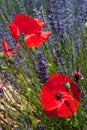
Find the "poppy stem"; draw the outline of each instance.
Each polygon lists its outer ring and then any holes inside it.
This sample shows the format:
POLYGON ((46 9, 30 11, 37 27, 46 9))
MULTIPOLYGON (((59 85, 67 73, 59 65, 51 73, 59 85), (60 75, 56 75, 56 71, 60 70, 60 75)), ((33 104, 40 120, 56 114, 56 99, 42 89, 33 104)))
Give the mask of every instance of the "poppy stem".
POLYGON ((9 28, 8 27, 5 19, 4 16, 0 10, 0 17, 7 29, 9 30, 9 28))
POLYGON ((41 9, 43 18, 45 23, 46 23, 44 12, 43 5, 41 5, 41 9))
POLYGON ((9 17, 8 10, 6 6, 6 2, 4 0, 0 0, 2 1, 2 6, 4 7, 6 14, 9 20, 9 17))
POLYGON ((77 66, 80 66, 81 61, 85 55, 84 56, 84 52, 83 54, 85 46, 87 39, 87 29, 85 27, 85 31, 83 37, 84 37, 83 42, 81 45, 81 48, 79 53, 79 57, 77 62, 77 66))

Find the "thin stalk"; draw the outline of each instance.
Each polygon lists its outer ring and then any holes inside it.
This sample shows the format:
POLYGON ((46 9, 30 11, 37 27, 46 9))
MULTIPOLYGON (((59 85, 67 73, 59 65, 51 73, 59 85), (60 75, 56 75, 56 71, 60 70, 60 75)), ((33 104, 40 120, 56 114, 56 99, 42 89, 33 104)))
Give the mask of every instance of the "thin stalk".
POLYGON ((8 26, 4 17, 4 16, 0 10, 0 17, 7 29, 9 30, 8 26))
POLYGON ((87 31, 85 31, 84 34, 84 39, 82 44, 81 49, 79 53, 79 58, 77 62, 77 66, 79 66, 81 62, 84 50, 86 42, 87 38, 86 40, 87 36, 87 31))
POLYGON ((7 125, 9 124, 0 116, 0 120, 2 121, 7 125))
MULTIPOLYGON (((6 113, 6 117, 9 117, 9 113, 8 113, 6 104, 4 102, 4 106, 6 113)), ((8 130, 10 130, 11 129, 10 122, 9 118, 8 120, 8 128, 7 126, 8 130)), ((4 96, 6 99, 5 93, 4 96)))
POLYGON ((8 18, 9 20, 9 16, 8 12, 5 1, 3 0, 1 0, 3 5, 2 5, 4 8, 8 18))
POLYGON ((6 94, 12 103, 13 101, 12 100, 5 89, 2 90, 4 90, 4 94, 6 94))

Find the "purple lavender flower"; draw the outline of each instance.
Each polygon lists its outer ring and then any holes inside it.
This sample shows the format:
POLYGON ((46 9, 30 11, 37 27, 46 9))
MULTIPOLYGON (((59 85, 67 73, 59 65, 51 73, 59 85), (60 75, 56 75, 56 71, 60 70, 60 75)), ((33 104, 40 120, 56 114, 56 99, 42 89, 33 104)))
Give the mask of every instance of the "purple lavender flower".
POLYGON ((83 107, 85 112, 87 113, 87 97, 86 90, 81 90, 81 97, 82 105, 83 107))
POLYGON ((87 0, 83 0, 82 3, 82 11, 81 9, 82 13, 84 22, 86 22, 87 20, 87 0))
POLYGON ((18 6, 19 12, 21 12, 25 14, 26 14, 26 10, 23 4, 23 2, 22 4, 19 0, 15 0, 16 5, 18 6))
POLYGON ((26 120, 23 118, 21 118, 21 122, 24 128, 24 130, 32 130, 32 129, 28 127, 26 120))
POLYGON ((45 130, 44 126, 41 124, 39 122, 35 130, 45 130))
POLYGON ((57 49, 56 52, 55 57, 56 63, 57 69, 58 67, 58 72, 63 73, 64 73, 62 66, 65 64, 62 58, 61 54, 60 49, 57 49))
POLYGON ((20 130, 20 128, 16 127, 15 130, 20 130))
POLYGON ((35 68, 39 78, 43 84, 47 79, 47 72, 46 67, 47 65, 45 61, 43 56, 42 51, 38 51, 37 54, 38 64, 37 62, 36 68, 35 68))
POLYGON ((52 31, 56 33, 57 37, 56 38, 58 38, 59 36, 59 38, 62 37, 63 37, 64 31, 63 33, 64 27, 63 29, 62 15, 62 9, 63 1, 54 1, 56 0, 53 1, 51 0, 49 1, 47 6, 48 6, 47 10, 48 14, 48 18, 50 23, 49 24, 51 25, 52 31))
POLYGON ((16 86, 16 83, 10 74, 5 71, 7 70, 1 70, 1 74, 4 75, 5 78, 9 81, 10 81, 11 84, 15 86, 16 86))

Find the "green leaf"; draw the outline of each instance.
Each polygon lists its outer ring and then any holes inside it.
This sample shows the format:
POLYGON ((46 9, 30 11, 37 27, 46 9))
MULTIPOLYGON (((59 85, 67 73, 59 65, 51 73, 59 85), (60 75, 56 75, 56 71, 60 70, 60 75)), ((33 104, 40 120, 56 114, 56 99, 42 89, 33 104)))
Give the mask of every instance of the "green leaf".
POLYGON ((24 105, 23 108, 24 111, 27 111, 28 109, 27 105, 24 105))

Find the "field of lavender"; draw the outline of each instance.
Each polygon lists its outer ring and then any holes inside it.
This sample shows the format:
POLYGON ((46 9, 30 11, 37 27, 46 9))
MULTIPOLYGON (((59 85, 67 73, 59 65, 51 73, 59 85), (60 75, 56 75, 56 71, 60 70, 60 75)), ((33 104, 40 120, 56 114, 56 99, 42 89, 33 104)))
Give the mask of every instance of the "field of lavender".
POLYGON ((87 0, 0 0, 0 130, 65 130, 87 130, 87 71, 86 73, 87 67, 87 0))

